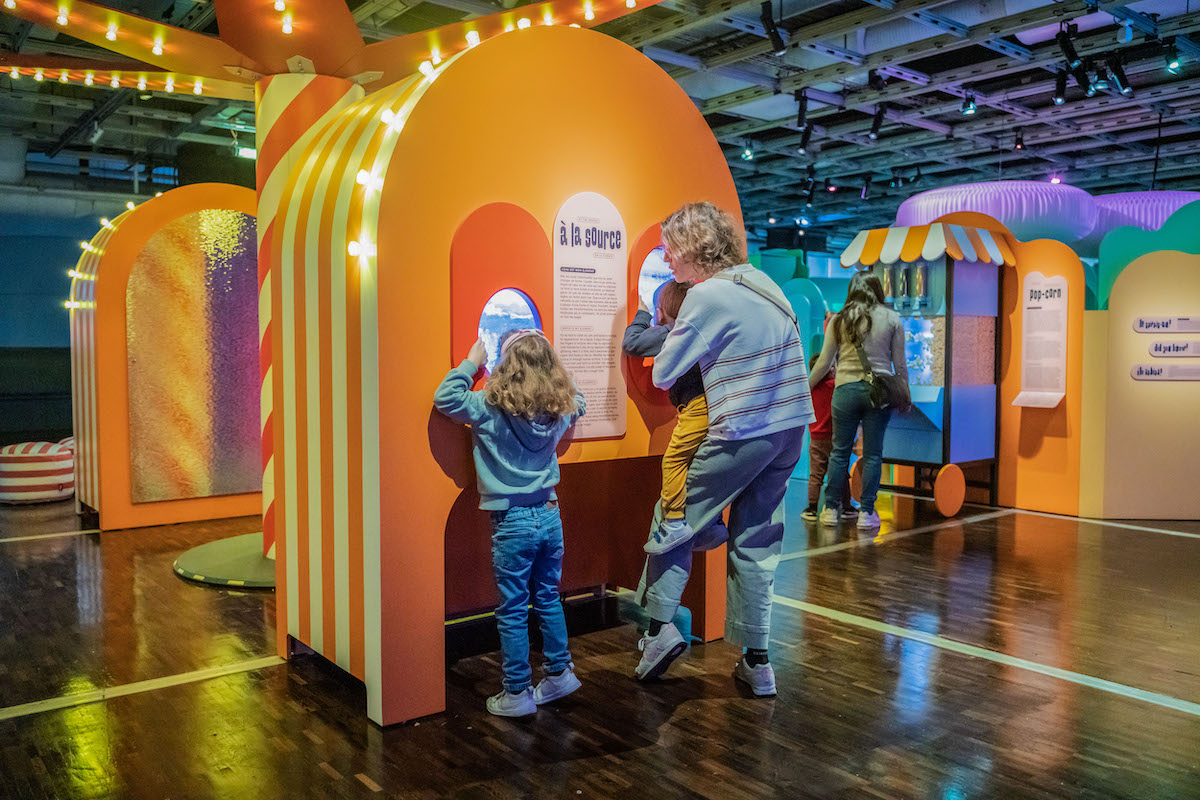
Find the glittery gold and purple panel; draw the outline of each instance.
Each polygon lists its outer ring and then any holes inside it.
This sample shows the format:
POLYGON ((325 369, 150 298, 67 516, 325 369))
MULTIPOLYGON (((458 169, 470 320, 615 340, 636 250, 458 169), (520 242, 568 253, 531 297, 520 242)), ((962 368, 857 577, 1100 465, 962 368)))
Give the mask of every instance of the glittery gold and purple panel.
POLYGON ((180 216, 152 235, 132 267, 127 288, 127 342, 131 461, 131 498, 134 503, 246 493, 260 491, 256 234, 254 217, 236 211, 211 209, 180 216))

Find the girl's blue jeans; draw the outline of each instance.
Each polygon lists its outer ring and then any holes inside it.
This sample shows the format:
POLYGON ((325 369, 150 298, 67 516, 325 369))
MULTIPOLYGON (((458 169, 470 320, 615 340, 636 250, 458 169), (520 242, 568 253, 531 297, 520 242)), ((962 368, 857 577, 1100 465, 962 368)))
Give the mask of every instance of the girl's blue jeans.
POLYGON ((495 612, 501 645, 504 689, 517 694, 531 686, 532 678, 529 656, 528 608, 531 602, 539 621, 543 637, 544 670, 548 673, 558 673, 570 665, 565 618, 559 591, 564 550, 562 526, 557 501, 532 506, 517 507, 491 513, 494 574, 501 601, 495 612))
MULTIPOLYGON (((833 392, 832 407, 833 446, 828 468, 828 475, 844 475, 848 469, 850 456, 860 423, 863 437, 863 470, 860 506, 863 513, 873 512, 880 484, 884 437, 891 414, 891 409, 881 410, 873 407, 870 398, 870 386, 865 380, 837 386, 833 392)), ((830 482, 826 488, 825 508, 843 508, 843 491, 848 489, 845 482, 830 482)))

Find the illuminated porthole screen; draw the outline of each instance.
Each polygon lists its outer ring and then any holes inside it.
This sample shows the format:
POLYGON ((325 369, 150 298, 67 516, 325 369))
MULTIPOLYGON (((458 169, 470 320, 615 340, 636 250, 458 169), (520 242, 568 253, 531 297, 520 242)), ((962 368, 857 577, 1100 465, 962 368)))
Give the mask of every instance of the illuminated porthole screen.
POLYGON ((541 329, 540 317, 531 299, 518 289, 506 288, 495 293, 485 304, 479 322, 478 336, 486 345, 488 356, 486 367, 489 372, 493 372, 499 360, 499 344, 504 334, 512 330, 535 328, 541 329))
POLYGON ((639 274, 638 287, 638 295, 644 305, 650 310, 652 317, 656 317, 655 312, 658 292, 664 284, 673 279, 671 271, 665 259, 665 248, 660 245, 652 250, 644 260, 639 274))

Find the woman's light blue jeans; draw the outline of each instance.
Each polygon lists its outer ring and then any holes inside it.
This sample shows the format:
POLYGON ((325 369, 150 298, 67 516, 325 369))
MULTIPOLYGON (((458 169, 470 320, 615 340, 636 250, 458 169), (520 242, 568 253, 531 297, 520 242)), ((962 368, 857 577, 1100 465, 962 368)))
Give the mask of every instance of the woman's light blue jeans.
MULTIPOLYGON (((863 431, 862 451, 863 469, 860 505, 863 513, 873 512, 880 485, 884 437, 891 414, 891 409, 880 410, 873 407, 870 398, 870 385, 865 380, 836 386, 832 399, 833 446, 828 468, 828 475, 844 475, 848 469, 851 450, 860 424, 863 431)), ((825 492, 825 508, 842 508, 845 482, 829 483, 825 492)))
POLYGON ((558 673, 570 665, 565 618, 559 591, 564 550, 562 526, 557 500, 533 506, 517 507, 491 513, 494 574, 501 601, 495 612, 501 645, 504 689, 512 693, 522 692, 532 684, 532 674, 529 659, 528 607, 531 599, 543 636, 544 670, 549 673, 558 673))

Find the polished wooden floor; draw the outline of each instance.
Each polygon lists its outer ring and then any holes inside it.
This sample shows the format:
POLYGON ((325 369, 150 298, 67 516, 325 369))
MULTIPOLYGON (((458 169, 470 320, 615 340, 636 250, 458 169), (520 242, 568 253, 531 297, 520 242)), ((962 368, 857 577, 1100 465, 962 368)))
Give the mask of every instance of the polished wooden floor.
MULTIPOLYGON (((383 731, 363 719, 363 687, 311 655, 283 664, 255 661, 272 653, 274 600, 270 593, 240 592, 186 583, 170 571, 175 555, 194 544, 255 529, 252 519, 109 533, 45 536, 79 529, 69 504, 0 510, 0 798, 301 798, 305 797, 516 798, 1196 798, 1200 793, 1200 523, 1096 523, 971 507, 947 523, 918 501, 894 497, 882 508, 887 523, 878 537, 804 524, 793 506, 776 589, 771 652, 781 692, 775 700, 752 699, 728 677, 737 653, 723 642, 693 647, 663 682, 645 686, 631 680, 637 629, 615 612, 618 600, 572 608, 572 649, 584 689, 527 721, 503 720, 485 714, 482 701, 498 687, 498 655, 488 650, 456 659, 449 669, 448 713, 383 731), (231 670, 216 678, 190 674, 214 668, 231 670), (100 689, 129 693, 95 700, 100 689)), ((495 646, 469 629, 452 635, 455 654, 495 646)))

